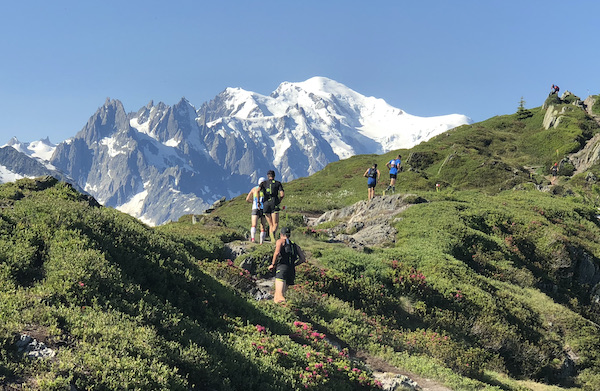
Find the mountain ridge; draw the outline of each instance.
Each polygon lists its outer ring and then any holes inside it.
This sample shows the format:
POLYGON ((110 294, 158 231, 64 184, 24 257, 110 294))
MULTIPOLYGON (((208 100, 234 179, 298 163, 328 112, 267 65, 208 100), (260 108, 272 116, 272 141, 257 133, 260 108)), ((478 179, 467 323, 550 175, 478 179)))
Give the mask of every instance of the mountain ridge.
POLYGON ((558 109, 565 114, 555 129, 543 127, 544 109, 532 108, 530 116, 504 115, 448 132, 400 153, 408 157, 396 183, 397 194, 382 196, 386 180, 378 185, 374 202, 366 202, 364 170, 374 162, 384 162, 397 153, 360 155, 330 163, 321 172, 286 183, 286 207, 281 213, 281 225, 292 227, 292 238, 306 253, 310 262, 300 265, 284 306, 254 297, 257 276, 263 279, 272 260, 273 243, 249 244, 250 207, 242 195, 226 202, 199 220, 186 217, 153 229, 120 212, 97 205, 52 177, 42 181, 22 180, 0 186, 1 214, 0 311, 6 321, 0 323, 0 385, 47 388, 237 389, 379 389, 377 367, 392 372, 416 373, 454 390, 597 390, 600 385, 600 306, 600 232, 598 190, 600 164, 596 161, 582 174, 567 170, 570 155, 586 147, 600 130, 578 106, 560 100, 558 109), (21 335, 34 335, 56 352, 52 360, 31 365, 18 350, 21 335), (359 235, 378 223, 377 208, 394 231, 377 243, 362 241, 359 235), (546 162, 564 160, 563 169, 551 184, 546 162), (247 251, 234 260, 223 250, 241 247, 247 251), (317 226, 307 223, 307 216, 324 215, 317 226), (534 163, 540 168, 525 172, 534 163))
POLYGON ((377 153, 415 144, 456 126, 470 122, 469 117, 458 115, 423 118, 413 116, 390 106, 381 99, 366 97, 335 81, 321 77, 314 77, 304 82, 296 83, 284 82, 269 96, 237 88, 228 88, 197 109, 184 97, 173 106, 151 101, 136 112, 127 112, 120 101, 108 99, 75 136, 58 144, 48 162, 105 205, 123 209, 152 225, 161 224, 191 211, 198 213, 223 196, 230 198, 243 193, 270 169, 275 169, 278 179, 285 181, 309 175, 324 168, 328 163, 357 154, 377 153))

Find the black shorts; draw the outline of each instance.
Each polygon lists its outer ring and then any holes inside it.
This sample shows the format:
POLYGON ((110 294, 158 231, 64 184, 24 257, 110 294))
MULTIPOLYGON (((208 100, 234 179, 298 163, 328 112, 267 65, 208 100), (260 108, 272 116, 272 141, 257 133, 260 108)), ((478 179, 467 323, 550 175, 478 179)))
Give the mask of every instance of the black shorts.
POLYGON ((290 285, 294 285, 295 281, 295 267, 287 264, 278 264, 276 269, 276 273, 275 278, 286 282, 288 286, 290 285))
POLYGON ((397 174, 394 174, 390 173, 389 176, 390 174, 390 179, 395 179, 397 178, 397 174))
POLYGON ((259 217, 259 218, 263 216, 263 210, 261 209, 252 209, 251 215, 253 216, 255 215, 259 217))
POLYGON ((270 201, 265 201, 263 205, 263 210, 264 214, 270 214, 277 213, 280 211, 279 204, 275 204, 275 200, 268 200, 270 201))

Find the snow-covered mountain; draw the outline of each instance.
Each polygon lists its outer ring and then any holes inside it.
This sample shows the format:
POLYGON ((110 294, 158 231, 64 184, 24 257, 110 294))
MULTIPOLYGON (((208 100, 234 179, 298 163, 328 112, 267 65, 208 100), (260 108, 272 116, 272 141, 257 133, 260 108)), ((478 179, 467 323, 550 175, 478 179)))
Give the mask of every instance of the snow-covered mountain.
POLYGON ((389 105, 384 100, 364 96, 337 82, 323 77, 315 77, 300 83, 283 82, 271 95, 267 96, 237 88, 229 88, 197 109, 184 99, 173 106, 150 103, 136 112, 127 113, 119 100, 107 100, 74 137, 54 146, 47 140, 29 144, 11 140, 10 146, 66 174, 77 184, 104 205, 118 208, 150 224, 160 224, 185 214, 202 212, 209 204, 224 196, 230 198, 245 192, 269 169, 275 169, 278 179, 285 181, 315 173, 331 162, 358 154, 384 153, 392 150, 411 147, 456 126, 472 123, 468 117, 456 114, 427 118, 413 116, 389 105))
MULTIPOLYGON (((31 143, 23 143, 13 137, 8 143, 0 148, 0 183, 4 183, 13 181, 27 177, 36 177, 49 175, 66 182, 74 182, 62 172, 56 169, 53 165, 48 162, 56 146, 50 142, 49 138, 31 143)), ((81 191, 81 187, 75 187, 81 191)))
POLYGON ((366 97, 335 81, 322 77, 314 77, 304 82, 296 83, 283 82, 269 97, 237 88, 228 88, 198 110, 198 122, 202 127, 206 145, 213 159, 234 172, 249 175, 255 179, 260 176, 250 170, 260 161, 246 166, 247 161, 259 158, 278 169, 282 179, 287 180, 312 174, 324 168, 328 163, 358 154, 371 153, 381 154, 395 149, 408 148, 450 129, 471 122, 467 116, 457 114, 435 117, 416 117, 391 106, 381 99, 366 97), (236 144, 238 152, 235 156, 224 156, 219 148, 223 143, 236 144), (289 164, 290 158, 295 164, 289 164))
MULTIPOLYGON (((50 159, 56 147, 56 145, 51 142, 47 136, 47 138, 29 143, 25 142, 21 142, 14 136, 6 145, 12 147, 18 151, 24 153, 29 156, 33 157, 42 162, 48 162, 50 159)), ((48 168, 53 169, 53 166, 48 168)))

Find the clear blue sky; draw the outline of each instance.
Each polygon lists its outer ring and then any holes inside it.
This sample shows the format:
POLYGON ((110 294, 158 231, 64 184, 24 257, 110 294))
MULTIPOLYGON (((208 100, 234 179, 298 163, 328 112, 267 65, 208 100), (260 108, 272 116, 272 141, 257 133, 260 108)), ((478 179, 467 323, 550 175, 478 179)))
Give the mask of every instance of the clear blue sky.
POLYGON ((197 108, 228 87, 238 87, 268 95, 283 81, 297 82, 321 75, 342 83, 360 93, 381 98, 413 115, 430 116, 456 113, 468 115, 475 121, 515 112, 523 95, 527 107, 541 106, 553 82, 583 98, 600 92, 599 56, 600 3, 595 0, 561 1, 548 0, 532 1, 438 0, 432 1, 282 0, 268 1, 130 0, 82 1, 12 0, 3 5, 0 27, 0 146, 16 135, 21 141, 34 141, 48 136, 56 143, 75 135, 108 97, 121 100, 127 111, 136 111, 151 100, 173 105, 184 96, 197 108))

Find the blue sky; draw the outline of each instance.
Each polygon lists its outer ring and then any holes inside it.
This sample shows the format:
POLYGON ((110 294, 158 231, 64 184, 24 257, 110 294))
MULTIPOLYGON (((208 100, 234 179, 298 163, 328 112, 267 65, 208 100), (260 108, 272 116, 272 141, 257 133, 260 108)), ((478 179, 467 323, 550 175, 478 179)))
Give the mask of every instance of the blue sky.
POLYGON ((75 135, 108 97, 121 100, 127 111, 136 111, 151 100, 172 105, 184 97, 197 108, 228 87, 238 87, 268 95, 283 81, 300 82, 314 76, 326 76, 368 96, 375 96, 413 115, 430 116, 459 113, 480 121, 496 115, 515 113, 522 96, 528 108, 542 105, 553 82, 583 98, 600 92, 599 56, 600 2, 589 0, 572 1, 457 1, 357 1, 353 0, 253 1, 112 1, 12 1, 3 5, 0 27, 0 146, 14 136, 23 141, 34 141, 48 136, 55 144, 75 135))

